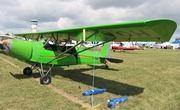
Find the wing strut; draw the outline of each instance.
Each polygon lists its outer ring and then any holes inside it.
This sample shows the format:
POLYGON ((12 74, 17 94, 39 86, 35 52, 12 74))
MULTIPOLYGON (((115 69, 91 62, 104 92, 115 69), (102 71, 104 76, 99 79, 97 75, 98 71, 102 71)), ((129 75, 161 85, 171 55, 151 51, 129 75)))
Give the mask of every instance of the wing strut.
POLYGON ((83 41, 87 40, 86 39, 86 36, 85 33, 86 35, 85 31, 87 30, 83 29, 83 41))
MULTIPOLYGON (((60 54, 56 56, 57 57, 53 59, 46 63, 48 64, 52 62, 58 58, 58 57, 63 55, 69 51, 73 48, 78 46, 78 45, 83 43, 86 39, 85 34, 85 29, 83 29, 83 40, 80 40, 80 42, 68 49, 60 54)), ((87 37, 88 40, 90 38, 97 33, 97 31, 95 31, 95 32, 87 37)), ((77 52, 73 54, 70 55, 78 54, 77 53, 77 52)), ((64 58, 68 57, 66 56, 64 57, 62 58, 64 58)), ((45 44, 49 41, 50 37, 47 42, 45 44)), ((84 50, 83 51, 88 50, 86 49, 84 50)), ((51 38, 53 37, 52 35, 51 38)), ((92 48, 92 47, 91 46, 91 48, 92 48)), ((78 51, 78 53, 79 53, 79 52, 78 51)), ((82 51, 81 51, 81 52, 82 52, 82 51)))
MULTIPOLYGON (((68 56, 65 56, 61 58, 64 58, 69 57, 69 56, 74 55, 78 53, 81 53, 82 52, 90 49, 98 46, 106 43, 114 39, 114 36, 110 33, 107 34, 112 36, 112 39, 106 41, 101 43, 88 48, 86 48, 80 51, 74 53, 68 56)), ((64 52, 60 55, 59 55, 54 59, 53 60, 53 61, 59 57, 60 56, 64 54, 68 51, 72 49, 73 48, 70 48, 64 52)), ((97 31, 92 34, 92 35, 88 36, 86 40, 87 40, 93 36, 94 35, 97 34, 97 31)), ((82 40, 79 44, 78 42, 78 45, 84 42, 82 40)), ((74 47, 78 46, 76 45, 74 46, 72 47, 74 47)), ((51 61, 47 63, 53 62, 51 61)))
POLYGON ((81 40, 81 41, 74 46, 73 46, 60 54, 56 56, 57 57, 53 59, 46 64, 48 64, 52 62, 58 58, 58 57, 63 55, 73 48, 77 46, 83 42, 83 40, 81 40))
POLYGON ((45 42, 44 46, 46 46, 48 42, 49 42, 52 37, 53 39, 53 33, 52 36, 45 42))

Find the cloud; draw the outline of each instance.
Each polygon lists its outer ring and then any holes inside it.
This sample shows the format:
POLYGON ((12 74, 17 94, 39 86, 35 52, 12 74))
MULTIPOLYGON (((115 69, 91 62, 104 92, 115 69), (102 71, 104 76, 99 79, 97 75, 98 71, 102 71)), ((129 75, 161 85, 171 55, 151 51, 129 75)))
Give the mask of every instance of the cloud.
MULTIPOLYGON (((179 0, 170 0, 172 1, 164 0, 120 0, 121 1, 115 0, 105 0, 101 1, 95 0, 53 0, 49 1, 39 0, 33 0, 29 1, 21 0, 16 0, 10 1, 4 0, 0 0, 0 22, 1 20, 0 27, 1 33, 3 32, 12 31, 12 33, 23 32, 31 31, 30 24, 31 19, 38 19, 38 31, 48 30, 71 27, 76 27, 83 26, 117 22, 130 21, 150 19, 165 18, 169 18, 175 20, 179 24, 180 24, 179 8, 180 2, 179 0)), ((177 30, 173 36, 179 36, 180 28, 179 26, 177 30)))
POLYGON ((59 19, 57 24, 59 28, 68 28, 73 27, 73 21, 71 19, 67 18, 61 18, 59 19))
POLYGON ((144 3, 146 0, 119 0, 121 1, 115 0, 102 0, 104 1, 96 0, 86 0, 85 3, 86 5, 90 5, 90 6, 95 9, 110 8, 108 7, 122 8, 131 7, 132 8, 144 3))

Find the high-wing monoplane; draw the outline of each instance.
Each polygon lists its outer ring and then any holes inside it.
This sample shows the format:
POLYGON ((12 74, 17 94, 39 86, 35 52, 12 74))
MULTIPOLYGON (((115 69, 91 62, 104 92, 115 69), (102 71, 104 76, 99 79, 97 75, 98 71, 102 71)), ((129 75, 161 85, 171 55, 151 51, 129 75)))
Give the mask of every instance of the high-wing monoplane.
POLYGON ((7 54, 19 59, 25 61, 33 63, 31 67, 24 68, 23 73, 26 75, 32 75, 32 70, 37 69, 38 66, 41 67, 38 69, 40 72, 40 84, 48 84, 51 82, 51 78, 50 73, 53 66, 62 66, 84 64, 104 64, 108 67, 106 63, 108 61, 116 63, 122 63, 123 60, 115 58, 108 57, 108 53, 109 49, 107 43, 111 41, 121 42, 126 41, 161 41, 161 42, 170 40, 171 37, 176 29, 177 25, 173 20, 167 19, 159 19, 155 20, 144 20, 132 22, 125 22, 110 24, 105 24, 92 26, 88 26, 75 28, 70 28, 58 30, 54 30, 42 32, 38 32, 20 33, 14 34, 14 36, 24 37, 26 40, 14 39, 10 39, 2 41, 2 43, 6 49, 7 54), (88 48, 81 48, 81 44, 85 42, 101 42, 101 43, 88 48), (93 54, 95 53, 89 50, 99 45, 104 45, 100 53, 93 54), (44 65, 50 65, 50 68, 44 73, 44 65), (69 45, 73 39, 78 42, 73 45, 69 45))

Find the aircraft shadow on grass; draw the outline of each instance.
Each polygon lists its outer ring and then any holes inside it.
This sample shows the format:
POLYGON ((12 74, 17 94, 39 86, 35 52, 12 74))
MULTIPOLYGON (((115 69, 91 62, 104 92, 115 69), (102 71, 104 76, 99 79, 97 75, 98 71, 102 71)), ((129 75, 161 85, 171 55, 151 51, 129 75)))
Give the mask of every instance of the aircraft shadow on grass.
MULTIPOLYGON (((126 95, 131 96, 141 94, 144 90, 144 88, 128 84, 123 83, 108 79, 105 79, 100 77, 94 76, 94 82, 95 80, 94 87, 97 88, 107 88, 109 93, 115 94, 118 95, 126 95)), ((89 86, 92 86, 92 75, 83 73, 85 71, 90 71, 93 69, 91 68, 85 68, 77 69, 67 70, 63 70, 63 68, 57 67, 56 66, 54 70, 53 68, 52 75, 51 74, 52 78, 54 76, 59 75, 65 78, 71 79, 71 80, 85 84, 89 86)), ((9 73, 15 78, 16 78, 20 80, 25 78, 29 78, 29 76, 25 76, 21 73, 17 74, 9 73)), ((32 77, 35 78, 39 78, 39 73, 33 73, 32 77)), ((105 68, 102 66, 96 66, 96 70, 97 68, 105 68)), ((55 77, 53 78, 57 78, 57 79, 59 78, 55 77)), ((117 71, 119 70, 114 70, 117 71)), ((99 73, 94 73, 97 74, 99 73)), ((106 74, 105 72, 104 74, 106 74)))
MULTIPOLYGON (((105 65, 95 65, 95 70, 96 69, 106 69, 106 68, 105 65)), ((119 69, 112 68, 108 68, 107 70, 115 71, 119 71, 119 69)), ((90 67, 89 71, 91 68, 91 71, 94 66, 94 65, 93 65, 89 65, 91 64, 87 65, 88 66, 90 67)))
MULTIPOLYGON (((133 54, 140 54, 134 51, 116 51, 116 53, 120 53, 133 54)), ((138 50, 136 51, 140 51, 142 50, 138 50)))

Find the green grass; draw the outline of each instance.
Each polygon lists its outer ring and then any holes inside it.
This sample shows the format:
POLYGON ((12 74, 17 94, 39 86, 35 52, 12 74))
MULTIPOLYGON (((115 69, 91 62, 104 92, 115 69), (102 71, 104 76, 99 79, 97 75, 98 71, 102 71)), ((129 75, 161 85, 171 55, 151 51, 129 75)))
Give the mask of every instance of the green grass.
MULTIPOLYGON (((100 110, 110 110, 107 107, 107 100, 125 95, 128 95, 128 101, 124 103, 118 105, 113 109, 116 110, 122 109, 127 110, 131 109, 132 110, 154 110, 152 109, 161 110, 180 110, 180 57, 180 50, 166 50, 159 49, 155 50, 151 49, 146 50, 128 51, 124 53, 118 52, 111 53, 111 57, 121 58, 125 61, 123 63, 119 64, 108 63, 109 67, 109 70, 106 70, 104 65, 96 66, 96 70, 94 71, 95 77, 94 76, 95 82, 94 81, 95 88, 108 88, 108 92, 102 94, 94 95, 94 105, 101 104, 97 108, 100 110)), ((66 110, 83 110, 82 105, 74 102, 66 98, 62 95, 55 92, 47 86, 40 85, 40 83, 34 79, 34 78, 22 75, 22 70, 18 69, 10 64, 2 60, 0 64, 0 98, 1 96, 0 105, 0 109, 5 110, 19 110, 23 109, 30 110, 50 110, 48 109, 57 110, 63 109, 66 110)), ((74 65, 76 66, 64 67, 54 67, 52 73, 52 81, 51 85, 62 91, 67 93, 86 103, 91 103, 92 97, 83 97, 81 93, 92 88, 92 78, 93 70, 91 65, 74 65)), ((9 61, 22 69, 29 65, 16 59, 0 54, 0 57, 5 59, 9 61)), ((36 78, 40 74, 35 73, 36 78)))

